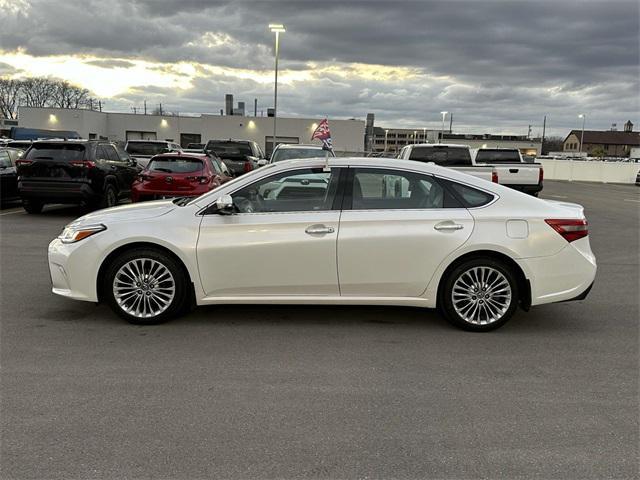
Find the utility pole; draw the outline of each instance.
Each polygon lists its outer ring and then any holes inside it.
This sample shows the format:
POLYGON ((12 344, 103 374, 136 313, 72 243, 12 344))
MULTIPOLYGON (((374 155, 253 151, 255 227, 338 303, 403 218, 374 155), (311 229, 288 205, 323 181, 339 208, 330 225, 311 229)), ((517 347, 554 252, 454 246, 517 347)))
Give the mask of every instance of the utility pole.
POLYGON ((545 114, 543 121, 543 129, 541 143, 541 154, 544 154, 544 146, 546 130, 546 120, 547 116, 545 114))
POLYGON ((531 135, 532 125, 528 125, 528 128, 527 139, 530 139, 531 137, 531 135))
POLYGON ((257 117, 257 108, 258 100, 256 97, 254 100, 254 117, 257 117))
POLYGON ((147 109, 146 98, 144 101, 144 114, 147 115, 147 109))
POLYGON ((450 119, 449 132, 451 135, 452 131, 453 114, 454 113, 450 113, 450 119))
POLYGON ((99 111, 102 112, 102 105, 101 100, 98 101, 99 111))
POLYGON ((131 107, 134 113, 134 115, 137 114, 137 107, 133 106, 131 107))
POLYGON ((159 112, 162 117, 163 114, 162 105, 160 102, 159 107, 159 112))

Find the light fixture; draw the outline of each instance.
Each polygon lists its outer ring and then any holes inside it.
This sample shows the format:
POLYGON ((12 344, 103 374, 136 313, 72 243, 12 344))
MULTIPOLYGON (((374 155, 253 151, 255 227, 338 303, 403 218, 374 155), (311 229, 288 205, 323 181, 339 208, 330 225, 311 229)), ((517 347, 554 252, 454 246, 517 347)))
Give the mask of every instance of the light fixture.
POLYGON ((49 117, 49 123, 51 123, 53 124, 58 122, 57 116, 54 114, 50 114, 49 117))
POLYGON ((286 30, 283 24, 269 24, 269 29, 273 32, 283 33, 287 31, 286 30))
POLYGON ((251 129, 255 129, 256 125, 254 121, 252 120, 250 120, 247 125, 248 128, 251 129))
POLYGON ((161 127, 165 128, 168 127, 168 123, 166 119, 162 119, 160 123, 161 127))
POLYGON ((317 129, 318 125, 318 124, 314 122, 311 126, 310 128, 313 132, 314 131, 317 129))

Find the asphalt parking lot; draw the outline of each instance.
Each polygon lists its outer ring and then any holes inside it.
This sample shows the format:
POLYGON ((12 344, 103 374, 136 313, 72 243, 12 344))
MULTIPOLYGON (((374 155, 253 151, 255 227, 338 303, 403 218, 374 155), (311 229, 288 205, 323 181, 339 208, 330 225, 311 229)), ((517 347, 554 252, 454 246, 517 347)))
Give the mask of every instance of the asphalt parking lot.
POLYGON ((537 307, 528 313, 520 312, 504 328, 488 334, 467 333, 451 327, 434 312, 408 308, 353 307, 233 306, 200 308, 184 318, 160 326, 140 327, 126 324, 105 307, 68 300, 51 295, 45 247, 69 220, 83 213, 76 208, 52 207, 33 217, 14 207, 0 211, 2 405, 1 477, 5 479, 138 478, 531 478, 633 478, 638 476, 639 434, 638 384, 640 187, 545 181, 543 197, 585 204, 592 244, 600 266, 595 285, 587 300, 537 307))

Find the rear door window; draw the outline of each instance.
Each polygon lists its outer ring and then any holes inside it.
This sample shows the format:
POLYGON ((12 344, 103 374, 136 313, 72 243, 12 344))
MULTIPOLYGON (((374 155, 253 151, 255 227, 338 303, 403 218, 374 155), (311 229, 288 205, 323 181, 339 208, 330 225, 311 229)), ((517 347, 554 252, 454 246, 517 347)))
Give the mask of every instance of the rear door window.
POLYGON ((85 157, 85 145, 80 144, 50 143, 48 144, 34 144, 28 151, 25 158, 32 161, 43 160, 51 160, 63 162, 67 162, 83 160, 85 157))
POLYGON ((467 166, 471 165, 471 156, 468 148, 464 147, 439 146, 435 145, 427 147, 415 147, 411 149, 409 159, 424 162, 432 162, 438 165, 445 166, 467 166))
POLYGON ((13 166, 11 159, 8 152, 6 151, 0 151, 0 168, 7 168, 13 166))
POLYGON ((519 152, 514 150, 482 149, 477 152, 475 159, 476 163, 494 164, 503 163, 521 163, 519 152))

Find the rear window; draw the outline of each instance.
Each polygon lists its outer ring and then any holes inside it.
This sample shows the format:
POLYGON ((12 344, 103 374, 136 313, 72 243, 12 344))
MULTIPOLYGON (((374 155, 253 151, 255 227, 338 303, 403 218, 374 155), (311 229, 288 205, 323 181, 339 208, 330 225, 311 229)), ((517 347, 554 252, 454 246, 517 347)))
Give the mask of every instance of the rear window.
POLYGON ((446 182, 454 191, 462 201, 464 206, 468 208, 478 207, 486 205, 493 201, 494 197, 493 195, 466 185, 450 181, 446 182))
POLYGON ((138 155, 151 156, 163 153, 170 152, 166 144, 162 143, 129 142, 126 147, 126 151, 131 155, 138 155))
POLYGON ((41 144, 33 144, 24 157, 29 160, 52 160, 64 162, 68 162, 82 160, 85 158, 85 145, 79 144, 69 144, 61 143, 41 144))
POLYGON ((520 157, 518 151, 514 150, 498 150, 484 149, 478 151, 475 159, 476 163, 521 163, 520 157))
MULTIPOLYGON (((314 158, 324 158, 326 154, 326 151, 319 149, 298 149, 294 148, 288 149, 277 149, 273 156, 271 160, 273 163, 285 160, 291 159, 314 158)), ((334 156, 333 155, 329 153, 330 156, 334 156)))
POLYGON ((438 165, 445 166, 450 166, 471 165, 471 156, 468 148, 464 147, 459 147, 439 146, 435 145, 428 147, 418 147, 412 148, 409 159, 424 162, 432 162, 438 165))
POLYGON ((218 141, 209 141, 206 146, 206 150, 213 151, 221 158, 236 159, 243 159, 248 155, 252 155, 252 151, 248 142, 218 141))
POLYGON ((170 158, 152 159, 149 163, 147 169, 150 171, 155 171, 169 173, 188 173, 201 171, 203 168, 202 160, 182 157, 174 157, 170 158))

